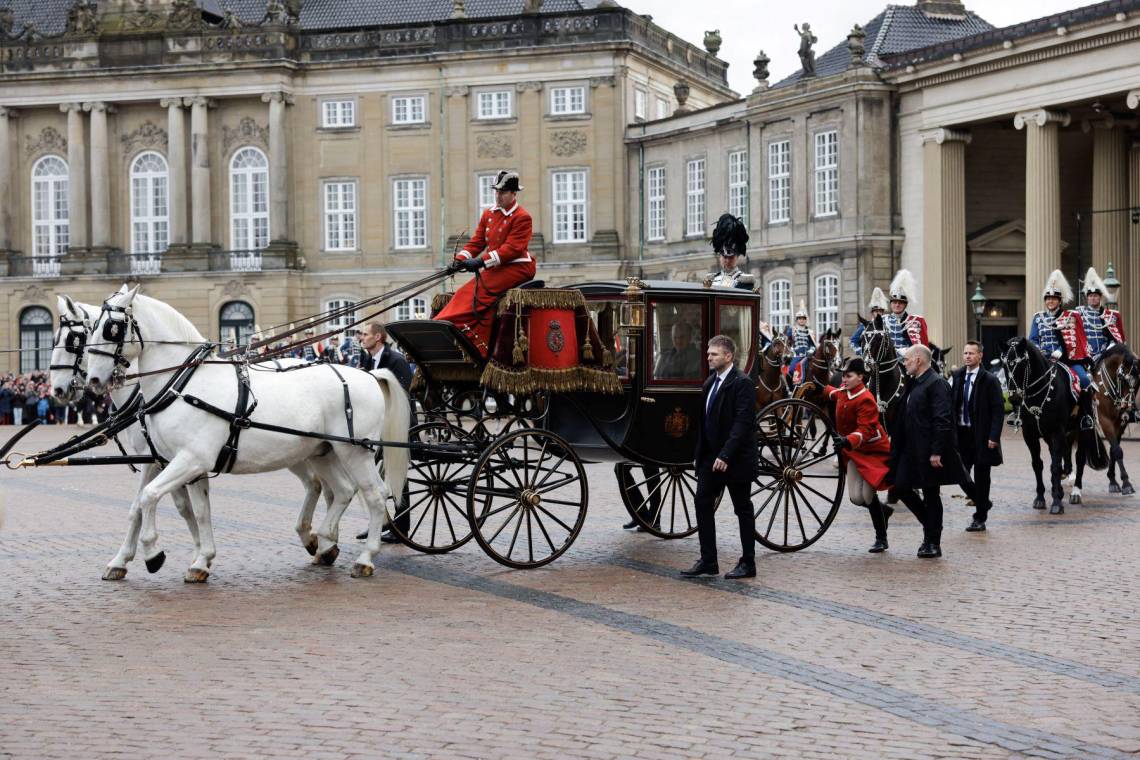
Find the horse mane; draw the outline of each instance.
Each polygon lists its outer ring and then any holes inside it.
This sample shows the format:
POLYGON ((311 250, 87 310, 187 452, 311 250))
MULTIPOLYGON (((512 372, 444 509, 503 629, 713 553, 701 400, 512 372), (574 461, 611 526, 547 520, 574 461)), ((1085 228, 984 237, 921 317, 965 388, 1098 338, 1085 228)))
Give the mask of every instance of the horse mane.
POLYGON ((207 340, 188 319, 178 311, 166 303, 154 298, 137 293, 134 298, 134 303, 143 305, 149 310, 160 313, 168 318, 173 327, 175 334, 161 336, 160 340, 191 343, 203 343, 207 340))
POLYGON ((1121 343, 1114 343, 1111 347, 1104 351, 1100 359, 1100 364, 1109 358, 1116 356, 1120 356, 1132 363, 1136 362, 1137 358, 1130 349, 1127 344, 1121 343))

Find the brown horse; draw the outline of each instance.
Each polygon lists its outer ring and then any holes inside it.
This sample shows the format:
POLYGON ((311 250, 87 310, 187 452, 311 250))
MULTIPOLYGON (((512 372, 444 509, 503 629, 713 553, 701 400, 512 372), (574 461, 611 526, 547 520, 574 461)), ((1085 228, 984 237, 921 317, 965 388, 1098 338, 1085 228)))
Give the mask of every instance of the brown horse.
POLYGON ((840 337, 843 329, 836 327, 825 332, 820 343, 805 360, 804 382, 796 389, 795 397, 807 400, 823 410, 828 419, 832 419, 831 406, 825 394, 825 388, 829 385, 837 387, 841 384, 841 379, 838 375, 841 359, 841 348, 840 337))
POLYGON ((1095 391, 1093 401, 1104 438, 1109 443, 1109 492, 1130 495, 1136 492, 1123 465, 1123 452, 1120 442, 1136 408, 1136 395, 1140 387, 1140 362, 1125 344, 1117 344, 1107 350, 1094 370, 1095 391), (1122 485, 1118 484, 1114 474, 1119 465, 1122 485))
POLYGON ((761 354, 757 363, 757 374, 756 409, 761 410, 766 406, 789 395, 783 372, 784 359, 788 352, 788 347, 786 339, 782 334, 777 334, 761 354))

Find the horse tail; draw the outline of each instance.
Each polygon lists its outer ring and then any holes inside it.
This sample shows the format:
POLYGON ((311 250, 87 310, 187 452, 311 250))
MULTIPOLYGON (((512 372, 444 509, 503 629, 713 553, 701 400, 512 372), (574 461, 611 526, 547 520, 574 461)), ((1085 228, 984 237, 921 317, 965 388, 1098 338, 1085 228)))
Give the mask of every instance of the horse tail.
POLYGON ((1080 417, 1078 445, 1085 453, 1087 465, 1094 471, 1102 471, 1108 468, 1109 461, 1103 438, 1099 431, 1098 414, 1093 402, 1093 393, 1091 387, 1081 393, 1079 402, 1080 417))
MULTIPOLYGON (((385 399, 385 412, 380 433, 380 439, 388 441, 408 441, 411 415, 410 399, 394 374, 388 369, 377 369, 370 373, 376 378, 385 399)), ((399 504, 407 477, 410 459, 410 448, 395 446, 383 446, 386 484, 393 499, 399 504)))

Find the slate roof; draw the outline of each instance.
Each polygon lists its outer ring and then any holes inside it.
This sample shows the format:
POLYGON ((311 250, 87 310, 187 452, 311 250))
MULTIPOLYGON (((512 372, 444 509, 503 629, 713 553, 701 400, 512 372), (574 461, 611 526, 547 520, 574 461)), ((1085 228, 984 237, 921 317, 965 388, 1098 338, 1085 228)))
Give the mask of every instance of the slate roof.
MULTIPOLYGON (((879 67, 883 66, 880 56, 892 55, 982 33, 995 28, 973 12, 967 11, 963 19, 928 16, 915 5, 889 5, 863 27, 866 34, 864 60, 869 66, 879 67)), ((846 39, 816 58, 816 77, 824 77, 841 73, 847 69, 850 58, 846 39)), ((774 88, 786 87, 802 79, 802 69, 775 84, 774 88)))
MULTIPOLYGON (((424 23, 449 19, 452 11, 452 0, 305 0, 300 19, 302 29, 334 29, 424 23)), ((9 8, 13 14, 13 32, 19 32, 27 22, 34 23, 40 34, 53 35, 64 31, 68 12, 74 0, 0 0, 0 9, 9 8)), ((198 0, 198 4, 209 13, 220 15, 223 9, 228 8, 244 21, 254 24, 264 18, 265 0, 198 0)), ((466 14, 469 18, 521 15, 524 0, 466 0, 466 14)), ((593 10, 601 0, 545 0, 541 13, 561 13, 580 10, 593 10)))

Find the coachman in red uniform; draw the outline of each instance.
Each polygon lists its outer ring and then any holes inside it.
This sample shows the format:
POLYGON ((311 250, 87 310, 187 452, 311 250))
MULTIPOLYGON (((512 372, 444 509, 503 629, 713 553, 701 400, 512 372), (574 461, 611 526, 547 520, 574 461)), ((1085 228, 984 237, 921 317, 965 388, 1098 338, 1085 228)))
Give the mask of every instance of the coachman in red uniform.
POLYGON ((894 510, 880 502, 877 492, 888 490, 890 440, 881 422, 877 404, 873 395, 864 385, 866 371, 862 359, 854 358, 847 363, 843 371, 843 388, 827 386, 826 391, 835 404, 836 447, 840 452, 841 466, 846 468, 849 499, 851 503, 868 508, 876 533, 876 541, 869 551, 877 554, 887 549, 887 521, 894 510))
POLYGON ((532 235, 532 217, 517 201, 517 193, 522 190, 517 172, 500 171, 492 187, 496 192, 496 205, 482 213, 475 233, 462 251, 455 256, 454 268, 475 273, 475 277, 457 290, 451 300, 434 318, 454 323, 485 356, 488 352, 497 303, 510 289, 518 287, 536 276, 536 262, 527 249, 532 235))

